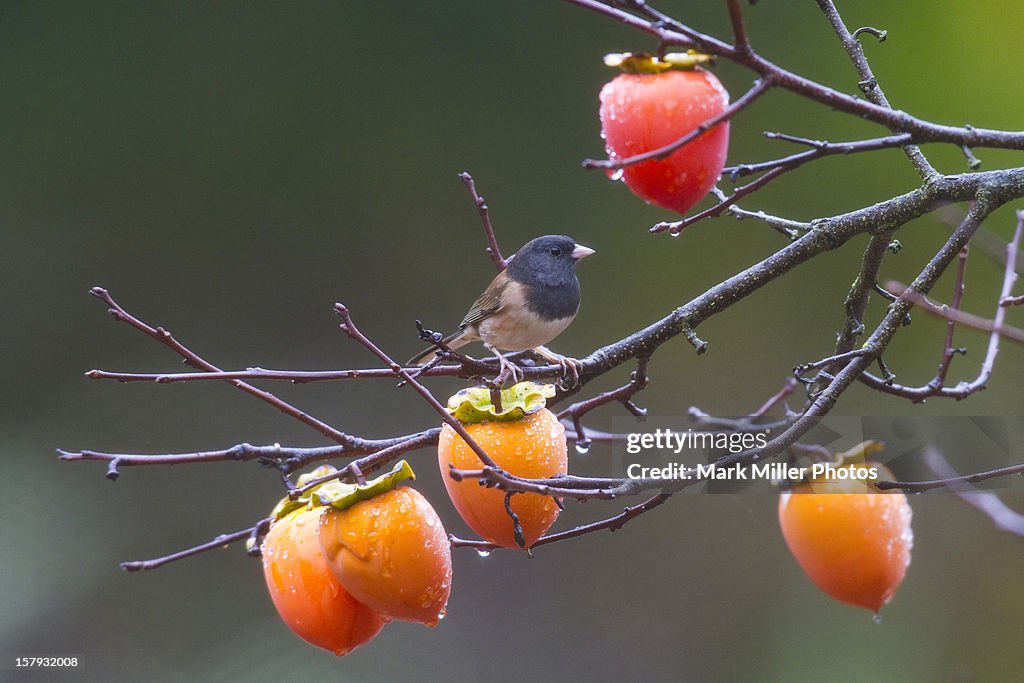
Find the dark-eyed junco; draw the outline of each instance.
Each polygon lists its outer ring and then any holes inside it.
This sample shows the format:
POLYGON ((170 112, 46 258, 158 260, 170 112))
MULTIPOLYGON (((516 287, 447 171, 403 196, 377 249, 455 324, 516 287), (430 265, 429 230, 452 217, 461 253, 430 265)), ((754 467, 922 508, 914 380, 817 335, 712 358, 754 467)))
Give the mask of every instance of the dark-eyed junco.
MULTIPOLYGON (((562 364, 569 371, 571 360, 551 352, 543 347, 568 327, 578 312, 581 296, 580 284, 575 271, 576 262, 594 253, 592 249, 578 244, 570 237, 559 235, 547 235, 530 240, 509 259, 507 268, 496 276, 484 292, 475 301, 455 332, 443 340, 449 348, 456 349, 478 339, 499 359, 502 369, 517 375, 517 368, 501 355, 500 351, 516 352, 532 349, 548 361, 562 364)), ((415 365, 427 363, 435 357, 435 350, 427 349, 413 357, 408 363, 415 365)))

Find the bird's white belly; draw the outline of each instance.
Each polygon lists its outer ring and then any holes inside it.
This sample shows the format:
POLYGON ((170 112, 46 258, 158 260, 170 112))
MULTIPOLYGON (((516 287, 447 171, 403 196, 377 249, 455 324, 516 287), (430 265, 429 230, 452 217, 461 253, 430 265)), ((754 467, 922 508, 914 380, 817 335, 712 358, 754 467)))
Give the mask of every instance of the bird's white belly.
POLYGON ((572 321, 572 317, 546 322, 524 308, 513 315, 496 315, 488 318, 481 322, 478 329, 480 338, 484 343, 503 351, 516 352, 534 348, 545 345, 565 330, 572 321))

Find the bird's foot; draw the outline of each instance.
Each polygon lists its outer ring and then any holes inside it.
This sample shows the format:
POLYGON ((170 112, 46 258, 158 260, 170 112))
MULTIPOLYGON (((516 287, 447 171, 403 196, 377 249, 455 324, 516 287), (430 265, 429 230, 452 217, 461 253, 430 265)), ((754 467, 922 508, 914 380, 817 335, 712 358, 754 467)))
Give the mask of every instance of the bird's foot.
POLYGON ((501 387, 507 380, 511 379, 513 384, 519 383, 523 378, 523 371, 514 363, 510 361, 503 356, 498 356, 501 370, 495 381, 501 387))
POLYGON ((567 389, 578 385, 584 364, 578 359, 561 355, 551 351, 545 347, 541 346, 534 349, 536 353, 550 363, 560 365, 562 369, 562 376, 559 382, 563 389, 567 389))
POLYGON ((513 384, 519 383, 523 378, 523 371, 516 364, 509 360, 496 349, 492 347, 488 347, 494 354, 499 362, 500 369, 499 373, 494 380, 494 385, 498 387, 503 386, 510 378, 513 384))

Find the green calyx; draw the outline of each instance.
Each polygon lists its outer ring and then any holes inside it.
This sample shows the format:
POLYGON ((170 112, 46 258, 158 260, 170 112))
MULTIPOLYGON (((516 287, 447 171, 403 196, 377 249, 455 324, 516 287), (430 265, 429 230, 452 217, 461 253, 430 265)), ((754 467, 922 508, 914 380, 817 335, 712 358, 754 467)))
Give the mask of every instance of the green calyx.
MULTIPOLYGON (((401 460, 389 471, 363 484, 354 484, 333 479, 318 485, 303 493, 300 497, 293 499, 286 497, 279 502, 272 512, 273 519, 278 520, 299 509, 326 506, 339 510, 344 510, 362 501, 367 500, 392 490, 405 481, 415 479, 415 474, 407 461, 401 460)), ((296 484, 300 488, 315 480, 337 474, 340 470, 330 465, 323 465, 310 472, 299 477, 296 484)))
POLYGON ((362 484, 351 484, 335 481, 325 484, 317 489, 312 497, 318 500, 320 505, 329 506, 336 510, 344 510, 360 502, 388 492, 398 487, 403 481, 416 479, 411 467, 404 459, 395 465, 392 470, 362 484))
POLYGON ((472 424, 487 421, 518 421, 545 408, 547 398, 553 397, 556 392, 554 385, 525 381, 500 391, 500 409, 492 401, 490 390, 484 387, 474 387, 461 390, 450 398, 447 403, 447 411, 464 424, 472 424))
POLYGON ((605 65, 614 68, 618 68, 627 73, 636 74, 656 74, 671 70, 681 70, 686 71, 693 70, 700 66, 713 64, 716 58, 712 55, 699 53, 693 50, 683 53, 669 53, 659 57, 648 53, 614 53, 605 55, 604 60, 605 65))

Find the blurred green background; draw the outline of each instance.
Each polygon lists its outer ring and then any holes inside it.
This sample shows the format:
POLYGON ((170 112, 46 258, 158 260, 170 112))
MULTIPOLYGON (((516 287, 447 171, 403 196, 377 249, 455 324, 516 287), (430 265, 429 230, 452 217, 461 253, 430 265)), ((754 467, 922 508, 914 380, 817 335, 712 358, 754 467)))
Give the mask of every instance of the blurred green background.
MULTIPOLYGON (((55 447, 155 453, 226 447, 239 442, 321 445, 318 435, 223 384, 127 385, 86 380, 85 370, 174 371, 183 367, 172 353, 108 317, 87 290, 101 284, 144 321, 163 325, 217 365, 315 369, 371 366, 371 356, 338 332, 330 304, 344 300, 363 330, 400 359, 419 348, 412 320, 450 329, 492 274, 478 220, 456 173, 471 170, 488 202, 506 252, 539 233, 565 232, 600 252, 580 268, 585 300, 578 320, 553 346, 575 356, 622 337, 781 246, 780 237, 762 225, 725 218, 693 228, 677 239, 647 235, 650 224, 670 217, 578 163, 602 152, 596 112, 605 52, 654 49, 648 37, 561 2, 3 3, 0 7, 0 256, 3 298, 0 524, 0 655, 78 654, 85 667, 54 680, 126 681, 279 680, 295 677, 346 681, 455 680, 1012 680, 1024 670, 1021 636, 1023 545, 947 494, 915 497, 915 559, 882 624, 817 592, 781 542, 773 496, 683 496, 623 530, 544 548, 533 561, 518 554, 457 551, 450 616, 436 629, 393 623, 370 645, 341 660, 297 640, 279 621, 265 592, 260 566, 236 546, 135 576, 120 572, 117 562, 164 554, 249 525, 268 511, 282 492, 276 476, 252 463, 127 469, 115 485, 99 463, 58 463, 55 447)), ((682 414, 692 404, 712 412, 746 413, 775 391, 794 364, 827 355, 843 317, 842 301, 864 245, 862 238, 797 270, 701 327, 712 351, 699 359, 681 340, 660 350, 642 403, 658 415, 682 414)), ((843 3, 847 24, 885 27, 890 40, 865 47, 894 106, 940 122, 1020 129, 1023 105, 1019 3, 873 2, 843 3)), ((916 175, 898 151, 824 160, 787 176, 743 205, 804 220, 849 210, 915 187, 916 175)), ((304 409, 353 434, 383 436, 425 428, 438 420, 412 392, 385 381, 272 387, 304 409)), ((780 64, 853 93, 856 75, 813 3, 763 3, 747 10, 754 44, 780 64)), ((730 162, 757 161, 793 151, 760 135, 764 129, 838 140, 881 134, 880 128, 774 92, 733 122, 730 162)), ((914 406, 853 386, 839 405, 843 414, 1021 414, 1022 350, 1010 347, 1000 357, 992 387, 966 402, 914 406)), ((929 380, 941 352, 941 323, 918 314, 886 357, 903 382, 929 380)), ((888 260, 884 276, 908 280, 949 233, 943 221, 925 218, 900 231, 904 251, 888 260)), ((978 255, 971 261, 966 308, 990 316, 1002 274, 978 255)), ((413 454, 421 488, 433 501, 451 531, 468 534, 443 494, 430 451, 413 454)), ((722 3, 671 2, 662 7, 698 27, 727 36, 722 3)), ((986 339, 964 331, 967 359, 956 359, 952 378, 974 377, 986 339)), ((620 504, 569 505, 561 526, 614 513, 620 504)), ((751 75, 723 63, 716 70, 735 98, 751 84, 751 75)), ((926 149, 944 173, 967 170, 958 149, 926 149)), ((985 168, 1024 163, 1020 155, 979 149, 985 168)), ((1008 237, 1013 215, 1006 207, 987 226, 1008 237)), ((602 450, 571 456, 570 469, 586 470, 602 450)), ((591 425, 608 428, 614 407, 593 415, 591 425)), ((442 397, 460 385, 439 380, 432 385, 442 397)), ((592 389, 623 382, 626 368, 592 389)))

